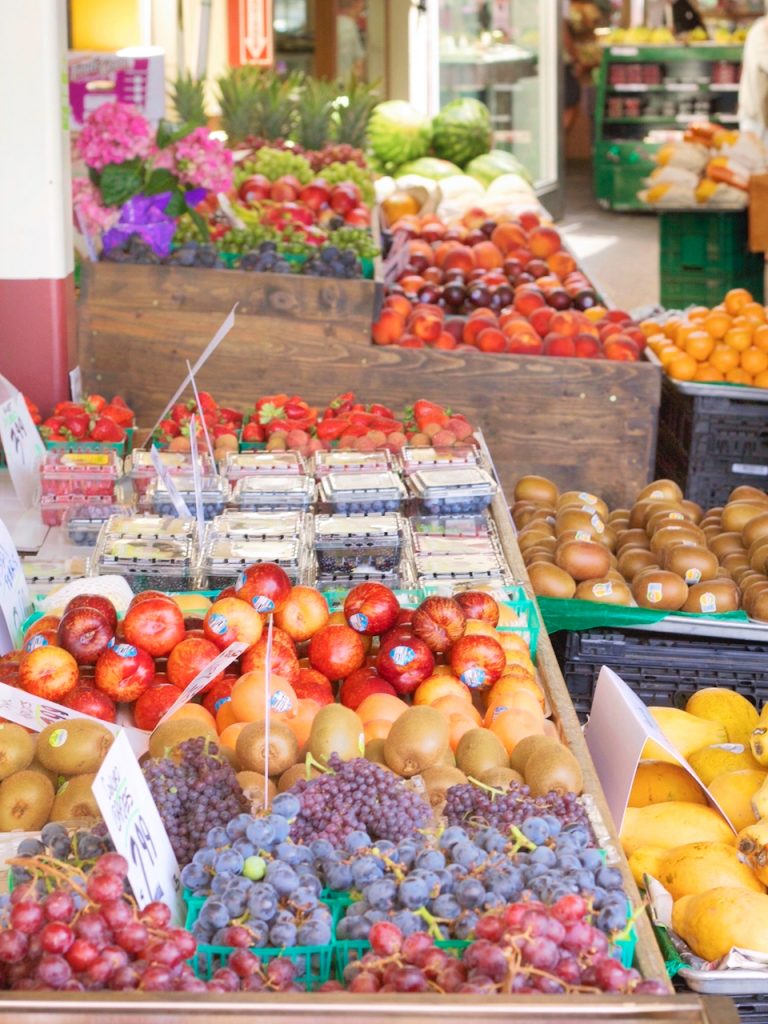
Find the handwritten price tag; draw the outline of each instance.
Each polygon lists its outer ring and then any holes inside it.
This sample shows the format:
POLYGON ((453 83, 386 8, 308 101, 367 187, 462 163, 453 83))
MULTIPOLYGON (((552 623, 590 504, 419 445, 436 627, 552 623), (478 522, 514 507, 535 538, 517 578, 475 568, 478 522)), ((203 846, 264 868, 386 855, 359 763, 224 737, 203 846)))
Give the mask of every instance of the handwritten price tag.
POLYGON ((0 520, 0 654, 4 654, 13 649, 21 642, 22 626, 31 609, 31 603, 21 563, 16 548, 4 523, 0 520))
POLYGON ((163 722, 200 692, 227 667, 241 655, 247 649, 248 644, 241 642, 233 642, 206 666, 187 686, 161 719, 159 724, 163 722))
POLYGON ((36 501, 39 489, 39 469, 45 454, 45 448, 37 429, 32 420, 23 397, 17 392, 0 405, 0 434, 11 479, 17 496, 24 508, 32 508, 36 501))
POLYGON ((178 516, 182 518, 191 518, 191 512, 176 487, 168 467, 163 464, 157 447, 153 444, 150 451, 150 457, 154 468, 164 485, 168 493, 170 499, 178 516))
POLYGON ((179 866, 153 798, 125 734, 121 731, 114 742, 92 784, 93 795, 101 811, 116 850, 126 858, 129 864, 128 879, 139 907, 144 908, 148 903, 159 900, 171 907, 173 923, 181 926, 183 919, 179 866))
POLYGON ((81 368, 79 365, 69 372, 70 388, 71 398, 73 402, 81 402, 83 397, 82 384, 82 377, 81 368))

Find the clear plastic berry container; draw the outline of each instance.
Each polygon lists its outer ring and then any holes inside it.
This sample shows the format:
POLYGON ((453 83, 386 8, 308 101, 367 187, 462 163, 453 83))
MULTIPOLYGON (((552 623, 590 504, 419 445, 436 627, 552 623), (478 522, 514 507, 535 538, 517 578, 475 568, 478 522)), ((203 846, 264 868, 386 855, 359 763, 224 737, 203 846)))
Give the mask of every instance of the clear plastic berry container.
POLYGON ((95 501, 85 503, 79 501, 74 505, 66 510, 63 521, 66 539, 72 544, 92 547, 95 546, 104 523, 113 515, 129 515, 131 511, 129 507, 124 505, 117 505, 111 502, 100 503, 95 501))
MULTIPOLYGON (((146 493, 151 483, 157 479, 157 474, 150 452, 142 449, 132 451, 129 461, 130 464, 127 473, 136 495, 141 496, 146 493)), ((193 460, 190 453, 180 452, 158 451, 160 462, 174 478, 187 476, 191 478, 193 473, 193 460)), ((199 459, 202 475, 206 477, 214 474, 214 468, 208 455, 201 452, 199 459)))
POLYGON ((284 475, 298 475, 303 476, 307 474, 307 465, 303 457, 298 451, 261 451, 227 452, 222 468, 223 475, 231 481, 264 473, 274 473, 284 475))
POLYGON ((298 536, 293 538, 257 540, 250 540, 215 537, 206 543, 202 559, 201 582, 204 589, 220 589, 232 585, 242 571, 250 565, 265 562, 272 562, 282 567, 295 585, 300 581, 303 562, 306 558, 306 548, 298 536))
POLYGON ((94 560, 95 575, 114 574, 124 576, 135 592, 150 589, 177 591, 196 589, 196 549, 191 538, 164 539, 150 538, 119 538, 101 537, 94 560))
POLYGON ((264 512, 238 511, 229 509, 212 520, 208 527, 208 537, 228 537, 234 539, 280 539, 294 537, 311 538, 311 518, 304 511, 288 510, 277 512, 264 512))
POLYGON ((373 574, 394 574, 399 564, 404 544, 405 520, 397 513, 388 514, 352 515, 319 515, 315 517, 314 540, 319 575, 341 575, 362 572, 373 574))
POLYGON ((405 446, 402 450, 401 455, 404 473, 408 475, 419 469, 427 467, 454 468, 480 465, 477 447, 467 445, 451 447, 431 447, 405 446))
POLYGON ((399 512, 408 494, 398 474, 390 470, 376 473, 331 473, 320 480, 319 485, 320 500, 327 509, 337 514, 347 515, 364 513, 399 512))
POLYGON ((415 555, 415 570, 419 582, 425 584, 432 582, 448 581, 484 583, 493 582, 503 583, 511 581, 509 571, 503 560, 493 551, 484 554, 466 553, 415 555))
POLYGON ((265 511, 282 509, 291 510, 306 510, 312 506, 315 496, 315 485, 312 479, 305 476, 282 474, 265 474, 258 476, 244 477, 236 481, 232 490, 231 505, 241 510, 265 511))
POLYGON ((78 556, 62 560, 53 560, 34 558, 22 559, 22 570, 31 594, 46 594, 72 581, 88 575, 91 563, 88 557, 78 556))
POLYGON ((379 450, 368 452, 335 449, 328 451, 317 451, 314 456, 314 477, 319 480, 331 473, 342 473, 349 472, 356 473, 387 472, 397 470, 396 461, 391 452, 387 450, 379 450))
POLYGON ((112 538, 146 539, 154 540, 195 538, 197 526, 195 519, 170 516, 128 514, 130 515, 113 515, 104 525, 104 536, 112 538))
MULTIPOLYGON (((51 527, 62 525, 71 511, 82 507, 84 503, 83 497, 78 494, 67 494, 62 496, 52 495, 42 495, 39 504, 41 519, 44 525, 51 527)), ((114 509, 114 500, 112 495, 100 496, 96 495, 86 499, 87 503, 95 508, 99 504, 103 504, 105 509, 114 509)))
POLYGON ((484 512, 478 515, 460 516, 412 516, 409 521, 414 538, 422 535, 465 538, 488 537, 494 531, 488 512, 484 512))
POLYGON ((403 551, 392 572, 384 573, 367 570, 367 566, 363 563, 358 564, 348 571, 332 572, 322 572, 318 570, 314 585, 321 591, 345 591, 360 583, 370 581, 384 584, 394 590, 408 590, 416 587, 416 577, 413 564, 407 552, 403 551))
MULTIPOLYGON (((201 496, 203 508, 203 518, 208 522, 224 511, 229 497, 229 483, 218 476, 202 479, 201 496)), ((154 515, 171 516, 177 513, 169 492, 161 480, 151 482, 140 504, 140 508, 150 510, 154 515)), ((185 476, 176 478, 174 482, 180 495, 192 515, 196 515, 197 500, 191 477, 185 476)))
POLYGON ((46 453, 40 468, 41 480, 41 496, 60 497, 74 495, 81 499, 95 497, 114 499, 115 488, 122 471, 122 460, 112 449, 101 452, 82 452, 50 451, 46 453))
POLYGON ((463 468, 449 468, 427 467, 415 471, 408 476, 408 484, 412 495, 415 499, 420 513, 427 515, 476 515, 483 512, 491 502, 498 489, 498 485, 487 471, 477 466, 463 468))

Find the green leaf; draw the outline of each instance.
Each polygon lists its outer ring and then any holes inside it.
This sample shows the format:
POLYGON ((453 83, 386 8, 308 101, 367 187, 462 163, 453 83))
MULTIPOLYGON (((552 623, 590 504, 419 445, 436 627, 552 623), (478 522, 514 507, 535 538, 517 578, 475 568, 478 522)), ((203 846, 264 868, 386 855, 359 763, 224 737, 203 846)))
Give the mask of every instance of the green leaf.
POLYGON ((147 180, 142 191, 147 195, 156 195, 161 193, 178 189, 178 180, 170 170, 158 168, 152 171, 147 180))
POLYGON ((185 200, 183 191, 177 185, 172 191, 170 200, 166 206, 164 212, 167 216, 174 217, 179 217, 188 211, 188 208, 185 200))
POLYGON ((101 171, 100 186, 103 203, 108 206, 119 206, 142 191, 143 181, 140 158, 118 164, 109 164, 101 171))
POLYGON ((203 238, 207 243, 210 239, 210 234, 207 222, 195 209, 188 208, 187 211, 203 238))
POLYGON ((190 134, 196 126, 186 121, 180 125, 176 125, 166 120, 162 120, 159 125, 156 136, 156 143, 159 149, 165 148, 190 134))

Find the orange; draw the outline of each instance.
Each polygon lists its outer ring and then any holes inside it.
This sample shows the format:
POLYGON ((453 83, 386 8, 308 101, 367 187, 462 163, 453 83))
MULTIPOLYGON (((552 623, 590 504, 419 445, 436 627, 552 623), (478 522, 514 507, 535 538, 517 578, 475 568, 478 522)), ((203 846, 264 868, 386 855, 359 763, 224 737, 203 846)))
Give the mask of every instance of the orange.
POLYGON ((680 325, 677 330, 674 341, 678 349, 684 349, 689 336, 699 330, 697 326, 689 322, 685 322, 680 325))
POLYGON ((490 727, 495 717, 509 710, 521 710, 529 712, 532 716, 543 716, 542 708, 536 696, 528 691, 523 689, 515 691, 510 691, 502 697, 498 697, 496 701, 489 703, 483 723, 486 727, 490 727))
POLYGON ((658 322, 651 320, 644 320, 640 322, 638 326, 645 336, 647 340, 658 333, 659 327, 658 322))
POLYGON ((384 719, 372 719, 364 724, 363 733, 366 744, 374 739, 386 739, 392 726, 392 722, 384 719))
POLYGON ((472 704, 458 697, 452 696, 444 696, 432 702, 430 706, 443 713, 448 717, 458 714, 475 720, 476 724, 480 726, 481 720, 481 715, 472 704))
POLYGON ((709 361, 712 366, 724 373, 738 366, 739 364, 739 353, 733 348, 724 343, 720 343, 715 346, 710 356, 709 361))
POLYGON ((731 383, 738 384, 751 385, 753 380, 752 375, 745 370, 739 367, 728 370, 725 376, 726 381, 731 383))
POLYGON ((673 344, 669 343, 658 351, 658 356, 662 366, 666 369, 672 360, 678 356, 680 350, 673 344))
POLYGON ((219 743, 233 750, 236 748, 237 740, 240 734, 245 727, 247 723, 243 722, 231 724, 221 732, 219 739, 219 743))
POLYGON ((469 619, 466 623, 464 635, 486 635, 498 640, 498 636, 495 627, 485 620, 473 619, 469 619))
MULTIPOLYGON (((517 629, 521 624, 521 620, 516 610, 508 604, 502 601, 497 602, 499 610, 499 618, 497 624, 497 629, 517 629)), ((525 645, 526 651, 528 646, 526 642, 521 635, 521 640, 525 645)))
POLYGON ((364 723, 376 719, 385 719, 393 723, 403 713, 407 710, 408 706, 401 700, 393 695, 387 694, 374 693, 365 698, 357 708, 357 714, 364 723))
POLYGON ((731 326, 731 318, 727 314, 713 311, 702 321, 702 327, 714 338, 718 340, 724 337, 725 333, 731 326))
MULTIPOLYGON (((439 664, 434 667, 432 674, 432 677, 443 676, 449 676, 453 678, 456 678, 455 674, 448 664, 439 664)), ((438 657, 443 657, 443 655, 439 655, 438 657)))
POLYGON ((752 375, 760 374, 768 368, 768 353, 755 346, 752 346, 741 353, 741 368, 752 375))
POLYGON ((540 708, 545 708, 545 695, 536 682, 530 678, 502 676, 489 691, 487 702, 489 706, 503 701, 506 696, 523 690, 535 696, 540 708))
POLYGON ((768 353, 768 324, 758 325, 753 333, 752 339, 753 345, 768 353))
POLYGON ((687 310, 687 316, 690 321, 700 321, 707 317, 710 313, 710 308, 703 306, 698 306, 687 310))
POLYGON ((587 318, 592 322, 596 322, 604 317, 607 312, 607 308, 602 306, 597 305, 584 311, 587 318))
POLYGON ((544 718, 540 715, 536 715, 524 710, 516 709, 501 713, 494 719, 490 727, 491 731, 499 738, 510 756, 517 744, 528 735, 544 735, 544 718))
POLYGON ((168 721, 182 719, 193 719, 209 726, 215 733, 216 729, 216 721, 213 715, 209 712, 201 705, 189 702, 185 704, 166 719, 168 721))
POLYGON ((726 294, 724 302, 726 311, 733 316, 742 312, 745 306, 753 302, 753 296, 745 289, 741 288, 732 289, 726 294))
POLYGON ((300 748, 308 741, 313 721, 322 706, 315 701, 307 698, 298 700, 297 714, 285 722, 293 733, 297 740, 300 748))
POLYGON ((692 380, 696 372, 698 365, 697 361, 691 356, 685 353, 681 353, 671 360, 666 369, 669 375, 675 379, 687 381, 692 380))
POLYGON ((215 716, 217 729, 221 732, 230 725, 238 721, 237 717, 231 705, 231 699, 220 706, 215 716))
POLYGON ((674 341, 676 337, 677 331, 682 321, 678 318, 670 318, 662 327, 663 332, 670 340, 674 341))
POLYGON ((710 334, 705 331, 697 331, 690 334, 686 340, 684 348, 686 353, 691 356, 699 362, 703 362, 707 360, 713 349, 715 344, 715 340, 710 334))
POLYGON ((240 722, 251 722, 264 719, 268 710, 273 717, 283 721, 297 714, 298 697, 286 679, 276 674, 272 674, 269 686, 269 698, 266 694, 264 672, 260 670, 254 670, 241 676, 232 688, 231 699, 232 709, 240 722))
POLYGON ((765 308, 760 303, 756 302, 745 304, 745 306, 741 314, 756 324, 766 324, 765 308))
POLYGON ((726 344, 740 352, 750 347, 752 340, 752 331, 751 327, 740 326, 736 327, 732 327, 725 333, 724 340, 726 344))
POLYGON ((697 382, 707 383, 716 382, 722 382, 724 379, 723 373, 718 369, 712 366, 707 362, 703 362, 699 367, 693 379, 697 382))
POLYGON ((647 344, 652 350, 656 351, 667 344, 669 340, 664 334, 655 333, 647 338, 647 344))
POLYGON ((525 664, 532 664, 527 644, 520 634, 506 630, 498 630, 496 637, 497 640, 504 650, 507 661, 518 661, 518 659, 524 659, 525 664))
POLYGON ((454 714, 449 717, 449 743, 451 750, 455 753, 460 740, 465 733, 478 727, 478 724, 471 719, 463 715, 454 714))
POLYGON ((768 371, 764 371, 756 375, 753 382, 754 386, 764 388, 768 388, 768 371))
POLYGON ((433 704, 441 698, 450 696, 471 703, 472 698, 470 688, 454 676, 443 674, 437 676, 431 676, 420 683, 413 695, 413 705, 426 705, 433 704))

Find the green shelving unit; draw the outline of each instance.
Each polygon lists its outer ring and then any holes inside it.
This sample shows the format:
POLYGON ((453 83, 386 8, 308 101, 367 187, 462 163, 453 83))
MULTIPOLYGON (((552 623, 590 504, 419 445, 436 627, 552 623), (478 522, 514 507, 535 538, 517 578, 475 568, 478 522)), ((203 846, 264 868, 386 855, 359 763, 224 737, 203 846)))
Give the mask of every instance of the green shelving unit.
POLYGON ((594 178, 595 195, 600 205, 613 210, 648 210, 636 197, 645 179, 654 167, 653 155, 672 133, 682 133, 689 122, 707 120, 720 124, 725 128, 737 126, 738 80, 742 54, 741 45, 683 44, 672 46, 608 46, 603 51, 601 65, 598 71, 595 115, 594 178))

